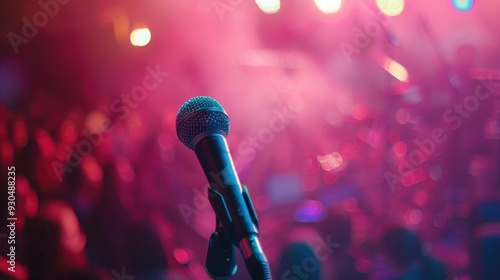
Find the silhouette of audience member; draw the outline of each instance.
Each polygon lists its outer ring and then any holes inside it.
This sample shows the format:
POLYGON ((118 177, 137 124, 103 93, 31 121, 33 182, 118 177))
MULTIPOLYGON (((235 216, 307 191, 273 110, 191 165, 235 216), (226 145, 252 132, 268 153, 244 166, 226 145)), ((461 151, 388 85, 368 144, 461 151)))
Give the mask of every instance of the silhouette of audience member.
POLYGON ((321 231, 328 240, 329 243, 335 243, 339 245, 331 255, 331 261, 328 268, 331 270, 332 278, 342 280, 359 280, 366 279, 366 275, 356 269, 356 263, 357 259, 350 254, 354 251, 351 244, 352 238, 352 230, 351 219, 343 214, 331 212, 321 225, 321 231))
POLYGON ((383 235, 379 244, 382 255, 385 257, 385 261, 379 261, 372 273, 371 280, 446 280, 446 275, 443 266, 437 261, 429 256, 422 254, 422 244, 417 234, 403 227, 398 226, 389 228, 383 235))
POLYGON ((27 243, 27 247, 30 253, 27 259, 27 266, 29 270, 29 280, 76 280, 83 279, 87 280, 98 279, 96 275, 88 270, 84 248, 85 248, 86 238, 84 234, 81 230, 76 216, 71 207, 65 202, 54 201, 43 204, 40 208, 38 215, 26 223, 27 243))
POLYGON ((128 254, 130 257, 130 264, 132 268, 132 274, 136 276, 140 280, 163 280, 169 279, 167 276, 168 264, 167 257, 163 248, 163 245, 158 235, 148 223, 143 222, 138 224, 131 228, 129 237, 128 238, 128 254))
POLYGON ((12 268, 10 264, 10 259, 3 256, 0 256, 0 279, 5 280, 23 280, 27 279, 27 271, 25 267, 16 262, 14 269, 14 271, 10 270, 12 268))
POLYGON ((474 207, 471 216, 471 231, 469 243, 470 249, 470 260, 471 258, 470 268, 471 278, 481 280, 500 279, 500 201, 496 200, 481 202, 474 207))
MULTIPOLYGON (((144 218, 132 223, 129 229, 127 229, 126 248, 126 254, 128 258, 127 268, 130 268, 130 275, 133 275, 135 280, 178 280, 199 279, 191 274, 186 263, 180 264, 173 254, 175 245, 170 234, 173 232, 166 233, 160 227, 166 224, 158 225, 165 222, 157 211, 148 218, 144 218)), ((187 255, 183 257, 190 259, 187 255)), ((186 262, 190 261, 185 259, 186 262)))
POLYGON ((38 197, 31 187, 30 183, 26 178, 22 176, 18 176, 16 184, 16 201, 18 206, 16 210, 16 218, 17 216, 16 228, 21 231, 24 230, 25 220, 36 216, 38 209, 38 197))
POLYGON ((279 280, 285 279, 292 280, 306 279, 311 280, 319 280, 321 275, 320 266, 320 262, 317 260, 313 251, 306 243, 291 243, 285 247, 279 259, 277 273, 274 279, 279 280))

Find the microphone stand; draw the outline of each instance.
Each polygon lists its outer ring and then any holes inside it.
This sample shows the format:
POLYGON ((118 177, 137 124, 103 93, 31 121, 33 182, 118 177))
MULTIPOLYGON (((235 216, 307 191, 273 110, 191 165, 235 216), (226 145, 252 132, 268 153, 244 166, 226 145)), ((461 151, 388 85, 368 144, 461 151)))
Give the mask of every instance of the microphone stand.
MULTIPOLYGON (((208 199, 216 215, 216 227, 215 232, 211 235, 208 248, 205 266, 205 269, 209 275, 211 277, 215 280, 223 280, 228 279, 234 275, 237 271, 235 247, 230 236, 231 230, 232 219, 227 208, 224 198, 221 194, 212 188, 208 188, 208 199)), ((243 196, 251 214, 252 221, 258 229, 258 220, 254 209, 249 197, 247 188, 243 185, 243 196)), ((255 275, 251 277, 255 280, 263 280, 264 278, 255 275)))

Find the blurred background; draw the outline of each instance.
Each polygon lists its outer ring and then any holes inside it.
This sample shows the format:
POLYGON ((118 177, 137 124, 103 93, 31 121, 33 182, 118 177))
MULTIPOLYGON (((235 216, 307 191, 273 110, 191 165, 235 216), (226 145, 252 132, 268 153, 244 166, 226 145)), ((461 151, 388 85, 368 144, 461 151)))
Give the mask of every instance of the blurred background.
MULTIPOLYGON (((7 189, 2 191, 0 242, 2 279, 209 279, 204 270, 208 240, 215 227, 215 217, 206 197, 207 182, 194 153, 177 140, 174 121, 179 107, 192 96, 207 95, 219 100, 231 119, 231 130, 227 139, 241 182, 247 186, 260 220, 261 241, 276 279, 500 279, 500 38, 500 6, 496 1, 448 0, 286 0, 198 0, 94 1, 60 0, 20 1, 4 0, 0 10, 0 157, 4 179, 10 166, 16 167, 16 273, 8 272, 7 189)), ((234 279, 250 279, 238 255, 238 271, 234 279)))

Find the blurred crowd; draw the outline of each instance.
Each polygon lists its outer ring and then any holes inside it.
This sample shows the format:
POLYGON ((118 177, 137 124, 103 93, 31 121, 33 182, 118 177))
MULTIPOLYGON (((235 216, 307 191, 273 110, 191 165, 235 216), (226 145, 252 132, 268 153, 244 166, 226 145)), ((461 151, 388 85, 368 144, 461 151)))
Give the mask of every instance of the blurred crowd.
MULTIPOLYGON (((151 162, 161 162, 162 146, 166 145, 157 134, 141 148, 142 152, 135 160, 113 154, 106 142, 111 135, 101 134, 79 135, 76 123, 68 119, 62 121, 56 130, 50 131, 36 125, 27 116, 3 106, 0 125, 1 155, 2 171, 9 166, 16 166, 16 273, 7 272, 5 255, 1 255, 2 263, 1 279, 44 279, 48 280, 79 279, 207 279, 203 269, 205 243, 201 250, 188 243, 192 236, 179 237, 193 230, 182 222, 178 209, 170 205, 165 190, 153 189, 156 184, 146 180, 155 179, 161 180, 162 176, 150 176, 151 162), (95 138, 103 143, 82 154, 73 153, 81 143, 95 138), (144 196, 162 196, 158 201, 144 196), (65 165, 59 169, 55 162, 65 165), (193 259, 192 252, 199 256, 193 259), (154 206, 154 201, 162 202, 154 206), (71 154, 74 158, 67 161, 71 154)), ((458 272, 430 254, 430 243, 424 241, 416 231, 400 224, 387 222, 370 229, 372 236, 359 242, 353 242, 358 235, 355 224, 360 214, 336 208, 330 209, 324 219, 314 223, 286 222, 280 232, 288 232, 287 238, 267 237, 267 244, 273 243, 271 263, 275 279, 367 279, 371 280, 408 279, 449 279, 450 272, 457 279, 498 279, 500 265, 500 201, 481 203, 471 211, 468 236, 469 250, 465 268, 458 272)), ((0 239, 3 253, 9 248, 6 239, 0 239)), ((7 205, 6 196, 2 195, 2 205, 7 205)))

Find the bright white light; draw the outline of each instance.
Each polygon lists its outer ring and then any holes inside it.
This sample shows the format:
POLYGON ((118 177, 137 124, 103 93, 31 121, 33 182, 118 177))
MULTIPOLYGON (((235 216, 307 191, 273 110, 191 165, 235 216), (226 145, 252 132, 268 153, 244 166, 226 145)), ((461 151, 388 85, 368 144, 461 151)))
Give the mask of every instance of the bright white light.
POLYGON ((147 28, 140 28, 133 30, 130 35, 130 40, 133 46, 143 46, 147 45, 150 41, 151 37, 151 33, 149 29, 147 28))
POLYGON ((279 11, 280 9, 280 0, 256 0, 256 2, 258 6, 264 13, 269 14, 273 14, 279 11))
POLYGON ((340 0, 315 0, 316 5, 320 11, 321 11, 326 14, 331 13, 335 13, 339 11, 340 10, 342 1, 340 0))
POLYGON ((391 16, 396 16, 402 13, 402 12, 404 8, 405 4, 404 0, 376 0, 377 7, 381 10, 380 11, 386 15, 391 16))

